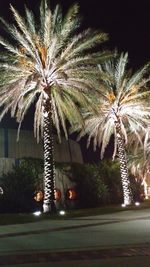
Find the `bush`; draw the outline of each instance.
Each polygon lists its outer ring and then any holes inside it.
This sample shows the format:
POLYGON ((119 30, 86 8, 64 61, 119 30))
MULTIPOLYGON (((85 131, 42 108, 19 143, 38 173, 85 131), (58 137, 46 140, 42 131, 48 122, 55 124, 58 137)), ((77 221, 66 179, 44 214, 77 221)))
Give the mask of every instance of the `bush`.
POLYGON ((40 160, 32 159, 22 159, 19 166, 17 167, 14 166, 12 170, 8 173, 0 177, 0 185, 3 189, 4 192, 2 196, 1 194, 0 205, 0 211, 3 212, 30 212, 34 210, 36 205, 36 203, 34 199, 34 194, 37 189, 37 188, 42 182, 39 176, 40 170, 42 173, 42 163, 40 160))
POLYGON ((72 170, 74 179, 77 185, 77 194, 80 208, 81 207, 96 207, 107 202, 108 194, 108 189, 107 187, 102 180, 98 171, 97 165, 88 164, 82 165, 78 164, 74 164, 73 166, 72 164, 72 170))
POLYGON ((122 185, 121 180, 119 163, 118 161, 114 161, 107 159, 108 160, 103 160, 98 164, 85 164, 87 165, 73 164, 72 166, 73 176, 77 184, 77 186, 79 197, 80 206, 87 207, 94 207, 104 204, 117 204, 122 203, 123 199, 122 185))
POLYGON ((103 181, 107 186, 109 194, 109 203, 114 204, 122 203, 123 199, 122 185, 121 180, 120 170, 120 166, 118 161, 112 161, 111 159, 109 160, 102 160, 98 165, 99 172, 101 175, 103 181))

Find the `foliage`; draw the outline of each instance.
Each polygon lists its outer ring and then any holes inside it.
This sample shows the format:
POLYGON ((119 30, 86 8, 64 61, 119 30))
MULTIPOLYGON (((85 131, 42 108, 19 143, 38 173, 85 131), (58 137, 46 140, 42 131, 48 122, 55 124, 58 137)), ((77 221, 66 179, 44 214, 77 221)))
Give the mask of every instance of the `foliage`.
POLYGON ((88 140, 87 145, 89 145, 92 139, 95 150, 98 145, 101 149, 101 158, 103 158, 106 148, 110 141, 110 139, 114 134, 114 147, 113 160, 118 153, 120 164, 120 171, 123 191, 124 203, 127 205, 131 204, 132 200, 132 195, 128 173, 125 147, 128 142, 128 137, 129 133, 133 135, 138 140, 142 132, 143 133, 149 124, 150 116, 150 108, 147 99, 150 94, 150 92, 146 86, 150 78, 150 77, 147 78, 150 68, 150 64, 145 65, 142 69, 138 70, 133 74, 131 70, 127 70, 128 54, 121 54, 120 56, 104 62, 103 64, 99 65, 99 71, 100 83, 97 95, 91 97, 96 107, 90 111, 84 108, 83 112, 83 116, 85 120, 85 124, 83 128, 76 120, 75 130, 80 130, 79 139, 87 134, 88 136, 88 140))
MULTIPOLYGON (((112 204, 122 203, 123 201, 123 195, 121 182, 120 175, 120 170, 119 161, 117 160, 113 161, 109 160, 102 160, 99 164, 98 166, 100 174, 108 188, 109 194, 109 202, 112 204)), ((134 201, 142 201, 143 199, 143 187, 141 184, 141 180, 139 179, 135 179, 135 177, 129 171, 129 178, 134 201)))
POLYGON ((133 175, 138 178, 144 180, 149 172, 150 166, 150 131, 149 127, 145 129, 145 136, 144 133, 140 136, 140 140, 135 140, 131 135, 130 138, 130 146, 128 146, 128 166, 132 175, 133 175))
POLYGON ((123 199, 123 195, 121 183, 120 172, 119 161, 117 160, 113 161, 109 159, 110 160, 103 159, 98 165, 98 170, 100 174, 103 181, 107 186, 109 194, 109 203, 113 204, 122 203, 123 199))
MULTIPOLYGON (((77 195, 77 207, 87 208, 88 207, 96 207, 101 206, 107 204, 117 204, 122 203, 122 192, 120 176, 119 171, 119 161, 104 160, 97 164, 87 164, 83 165, 75 163, 70 164, 64 163, 57 163, 57 168, 63 172, 67 175, 76 183, 77 195)), ((31 212, 36 208, 36 204, 34 200, 34 194, 36 190, 42 188, 42 178, 38 175, 43 173, 43 160, 37 159, 28 158, 20 159, 20 167, 14 167, 13 170, 6 175, 3 175, 0 179, 0 184, 4 191, 4 195, 0 195, 0 208, 1 212, 31 212)), ((141 184, 130 174, 130 180, 134 198, 135 201, 139 201, 143 200, 141 194, 143 191, 141 184)))
POLYGON ((82 164, 72 163, 71 165, 60 163, 58 164, 58 168, 66 170, 71 168, 72 175, 69 176, 77 183, 78 196, 79 206, 86 207, 102 205, 107 203, 110 204, 115 204, 122 203, 123 199, 123 195, 120 176, 119 164, 118 160, 113 161, 110 159, 104 159, 96 164, 82 164))
POLYGON ((103 64, 99 65, 99 79, 100 81, 99 92, 94 98, 92 95, 92 99, 95 104, 95 109, 90 112, 85 109, 83 111, 83 115, 85 119, 85 126, 83 127, 77 123, 74 129, 80 131, 79 138, 87 134, 88 136, 88 146, 93 138, 94 150, 97 146, 101 146, 101 158, 103 155, 112 135, 114 135, 114 153, 113 157, 115 157, 117 150, 117 137, 116 122, 120 122, 119 123, 121 130, 122 137, 127 144, 129 132, 134 138, 139 139, 141 132, 145 130, 146 126, 149 125, 150 111, 149 104, 147 100, 149 96, 150 92, 146 86, 149 80, 149 77, 147 78, 150 68, 149 63, 142 68, 133 73, 127 69, 128 58, 128 54, 122 54, 118 57, 114 58, 110 60, 106 60, 103 64))
POLYGON ((36 204, 34 200, 34 195, 36 191, 43 188, 43 160, 34 158, 24 158, 19 160, 19 166, 13 166, 13 170, 6 174, 5 174, 1 177, 0 178, 0 184, 2 187, 4 191, 4 193, 1 197, 0 205, 0 209, 1 211, 10 212, 27 212, 32 211, 36 208, 36 204))
MULTIPOLYGON (((97 206, 105 204, 119 204, 123 202, 123 197, 122 186, 120 176, 120 168, 118 160, 113 161, 108 159, 104 159, 97 164, 89 164, 85 165, 75 164, 72 165, 73 178, 77 184, 77 188, 79 193, 78 198, 79 196, 79 204, 82 207, 86 207, 97 206)), ((129 174, 130 181, 133 194, 134 201, 143 201, 143 188, 141 185, 141 181, 136 180, 135 177, 129 174)))
POLYGON ((79 205, 81 207, 95 207, 100 205, 106 203, 108 195, 108 189, 107 187, 101 178, 97 165, 87 164, 83 165, 77 164, 73 164, 72 167, 73 177, 75 181, 77 184, 77 190, 79 205))
POLYGON ((12 116, 17 118, 20 126, 29 107, 36 102, 34 121, 34 128, 37 139, 39 139, 39 135, 43 133, 43 105, 45 97, 50 96, 49 101, 52 108, 52 117, 54 126, 56 127, 59 138, 61 126, 67 138, 67 130, 65 122, 66 118, 71 123, 76 117, 81 123, 82 117, 77 105, 80 103, 87 105, 87 97, 83 93, 92 89, 96 70, 94 66, 97 62, 105 59, 111 53, 105 52, 92 52, 92 49, 106 40, 107 40, 107 34, 89 29, 79 33, 80 20, 78 3, 71 6, 64 17, 60 4, 56 6, 53 12, 50 9, 48 0, 42 0, 39 10, 39 16, 35 16, 33 12, 26 7, 23 18, 14 7, 10 6, 12 12, 13 24, 8 24, 2 17, 0 20, 4 29, 9 35, 9 41, 0 36, 0 44, 4 50, 0 58, 0 106, 3 107, 0 118, 4 116, 6 112, 10 111, 12 116))
POLYGON ((37 191, 38 189, 42 189, 43 187, 43 176, 44 168, 44 164, 42 159, 34 158, 22 158, 19 165, 22 170, 27 174, 29 175, 27 176, 33 177, 33 179, 35 180, 36 186, 37 191))
POLYGON ((29 170, 26 172, 24 168, 18 167, 14 167, 12 171, 7 174, 3 175, 0 179, 0 183, 2 187, 4 192, 1 198, 0 204, 1 208, 1 211, 10 212, 30 212, 33 210, 34 206, 34 198, 35 186, 36 182, 35 177, 32 176, 29 170))

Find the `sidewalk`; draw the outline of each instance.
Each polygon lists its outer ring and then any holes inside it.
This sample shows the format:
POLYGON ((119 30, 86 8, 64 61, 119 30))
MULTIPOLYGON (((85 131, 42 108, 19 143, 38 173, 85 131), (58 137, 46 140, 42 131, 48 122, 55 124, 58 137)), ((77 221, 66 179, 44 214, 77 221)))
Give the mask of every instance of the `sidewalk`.
POLYGON ((27 267, 37 266, 41 267, 46 266, 52 266, 56 267, 58 266, 65 267, 73 266, 71 267, 81 266, 79 267, 86 266, 116 266, 128 266, 134 267, 132 266, 138 267, 136 266, 149 267, 150 265, 150 248, 144 247, 135 248, 131 248, 121 249, 103 249, 95 251, 88 251, 62 252, 43 252, 27 254, 18 254, 14 255, 10 254, 5 256, 0 256, 0 266, 11 266, 11 267, 15 266, 22 267, 22 266, 27 267), (23 263, 25 264, 18 264, 23 263))

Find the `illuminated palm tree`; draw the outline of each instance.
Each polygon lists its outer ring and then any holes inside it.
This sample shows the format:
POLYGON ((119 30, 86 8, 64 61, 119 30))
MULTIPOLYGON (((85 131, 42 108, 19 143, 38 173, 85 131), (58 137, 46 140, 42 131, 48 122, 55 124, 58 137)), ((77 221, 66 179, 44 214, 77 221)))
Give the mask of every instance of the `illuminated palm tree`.
POLYGON ((146 181, 148 176, 149 176, 150 171, 149 164, 149 158, 147 159, 146 160, 143 154, 143 151, 141 151, 141 154, 139 151, 137 155, 132 155, 132 157, 128 159, 128 168, 129 168, 131 173, 135 178, 136 181, 140 182, 144 189, 144 194, 146 199, 148 199, 147 181, 146 181))
POLYGON ((25 7, 25 16, 21 17, 17 10, 11 5, 11 9, 16 24, 8 24, 5 20, 1 18, 3 26, 9 35, 9 41, 0 36, 0 44, 7 53, 2 54, 0 58, 0 104, 2 108, 1 119, 10 110, 12 117, 16 117, 19 124, 19 129, 26 113, 32 103, 36 103, 34 121, 34 129, 35 135, 39 141, 40 134, 43 134, 44 146, 44 182, 45 190, 43 207, 45 212, 51 211, 54 201, 54 170, 53 147, 53 140, 52 127, 55 126, 60 140, 60 128, 62 127, 67 138, 67 130, 65 121, 68 120, 71 124, 75 117, 81 122, 82 117, 78 109, 79 103, 87 103, 87 98, 84 93, 92 88, 92 80, 91 76, 94 71, 94 66, 97 61, 103 59, 108 54, 104 52, 102 53, 96 52, 90 53, 92 48, 100 44, 107 39, 107 35, 98 31, 94 31, 88 29, 81 33, 79 33, 80 18, 78 14, 78 5, 74 4, 69 10, 63 19, 61 7, 58 4, 52 13, 47 0, 41 0, 40 11, 38 18, 36 18, 32 11, 25 7))
POLYGON ((95 102, 95 111, 83 111, 85 122, 84 128, 78 125, 73 129, 80 130, 79 139, 86 134, 88 135, 88 146, 93 137, 94 146, 95 150, 97 145, 101 147, 101 159, 103 156, 106 148, 109 143, 112 136, 114 136, 114 148, 113 159, 117 151, 119 159, 124 199, 124 204, 127 205, 131 204, 132 200, 132 193, 131 191, 126 158, 125 146, 128 142, 128 133, 131 132, 134 134, 134 138, 139 138, 139 132, 144 129, 148 123, 150 116, 150 112, 149 103, 147 102, 147 98, 149 91, 143 88, 149 80, 144 78, 144 77, 148 71, 150 65, 147 65, 133 74, 126 69, 128 60, 128 53, 120 55, 119 59, 115 58, 107 61, 103 64, 99 65, 100 77, 99 93, 95 97, 91 96, 95 102))
POLYGON ((135 139, 132 134, 129 137, 129 141, 130 145, 128 147, 128 167, 135 178, 141 181, 141 185, 143 185, 144 189, 145 198, 148 199, 148 191, 147 178, 149 177, 150 173, 150 127, 148 127, 143 130, 145 131, 140 132, 139 136, 139 140, 135 140, 135 139))

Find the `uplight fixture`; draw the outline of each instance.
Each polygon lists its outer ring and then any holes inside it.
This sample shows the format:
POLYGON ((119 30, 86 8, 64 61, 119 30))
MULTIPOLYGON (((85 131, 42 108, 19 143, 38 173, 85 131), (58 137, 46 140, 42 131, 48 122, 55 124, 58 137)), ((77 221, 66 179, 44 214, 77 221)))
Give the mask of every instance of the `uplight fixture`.
POLYGON ((41 211, 37 211, 33 213, 35 216, 40 216, 41 215, 41 211))
POLYGON ((65 215, 66 214, 64 210, 60 210, 59 213, 61 216, 65 215))

